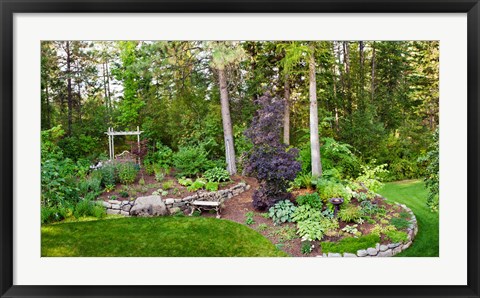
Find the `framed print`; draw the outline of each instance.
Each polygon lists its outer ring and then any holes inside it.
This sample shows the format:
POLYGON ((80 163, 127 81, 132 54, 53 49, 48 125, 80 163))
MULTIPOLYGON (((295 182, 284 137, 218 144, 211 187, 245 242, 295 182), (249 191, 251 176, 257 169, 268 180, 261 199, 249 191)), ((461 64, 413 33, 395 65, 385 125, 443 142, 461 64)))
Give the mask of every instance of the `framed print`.
POLYGON ((1 297, 78 296, 172 297, 221 296, 256 297, 279 296, 426 296, 479 297, 478 199, 479 1, 259 1, 102 1, 2 1, 1 60, 1 239, 1 297))

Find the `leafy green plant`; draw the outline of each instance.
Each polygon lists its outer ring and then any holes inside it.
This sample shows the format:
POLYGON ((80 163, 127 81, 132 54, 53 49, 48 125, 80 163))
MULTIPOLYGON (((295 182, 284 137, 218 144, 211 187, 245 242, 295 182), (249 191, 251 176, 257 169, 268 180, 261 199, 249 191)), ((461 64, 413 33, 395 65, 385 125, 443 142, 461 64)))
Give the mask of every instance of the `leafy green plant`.
POLYGON ((313 248, 313 244, 309 241, 303 241, 301 247, 301 253, 304 254, 308 254, 312 252, 313 248))
POLYGON ((119 179, 122 184, 132 184, 135 180, 137 176, 138 170, 133 163, 132 163, 126 162, 128 163, 122 163, 118 165, 118 175, 119 179))
POLYGON ((320 197, 324 203, 328 201, 328 199, 337 197, 344 199, 345 203, 349 202, 352 196, 352 194, 346 187, 339 183, 334 182, 323 178, 318 178, 315 182, 317 189, 318 194, 319 193, 320 197))
POLYGON ((129 197, 129 193, 126 191, 123 190, 119 192, 120 197, 125 198, 129 197))
POLYGON ((113 191, 115 189, 115 185, 113 184, 108 184, 107 186, 106 184, 104 191, 108 193, 109 192, 113 191))
POLYGON ((106 215, 105 210, 100 204, 92 202, 92 201, 85 199, 77 203, 74 210, 73 214, 75 218, 77 218, 91 216, 98 218, 102 218, 106 215))
POLYGON ((325 233, 338 229, 338 221, 322 218, 318 221, 309 219, 310 220, 305 220, 297 222, 297 232, 303 239, 311 241, 316 240, 321 240, 325 233))
POLYGON ((382 178, 389 170, 386 170, 387 164, 382 164, 377 166, 361 165, 362 170, 362 174, 356 179, 358 183, 360 183, 364 186, 369 190, 376 193, 383 187, 382 178))
POLYGON ((143 176, 139 179, 138 183, 139 185, 144 186, 146 185, 144 184, 146 184, 143 176))
POLYGON ((254 214, 252 211, 250 211, 245 214, 245 224, 250 225, 254 224, 255 222, 253 218, 254 214))
POLYGON ((363 215, 374 215, 380 213, 382 213, 381 209, 386 210, 382 207, 378 207, 378 205, 367 200, 360 203, 362 216, 363 215))
POLYGON ((114 163, 109 163, 97 170, 100 174, 102 182, 102 185, 106 187, 108 185, 115 185, 118 180, 117 169, 117 165, 114 163))
POLYGON ((115 195, 113 195, 108 198, 111 200, 116 200, 118 197, 115 195))
POLYGON ((257 230, 260 231, 264 231, 268 229, 268 225, 264 223, 262 223, 258 225, 257 230))
POLYGON ((357 227, 359 226, 356 224, 352 225, 347 225, 341 230, 343 231, 356 236, 360 236, 358 235, 359 233, 362 234, 358 231, 357 227))
POLYGON ((165 176, 165 174, 162 168, 155 168, 154 170, 155 176, 155 180, 158 182, 160 182, 164 180, 165 176))
POLYGON ((382 236, 380 235, 385 234, 388 232, 392 231, 396 231, 396 228, 392 225, 383 226, 379 224, 377 224, 371 229, 370 234, 375 234, 373 235, 382 236))
POLYGON ((314 208, 309 205, 301 205, 296 208, 293 213, 292 218, 293 221, 296 222, 306 221, 307 220, 318 221, 323 217, 320 209, 318 209, 314 208))
POLYGON ((302 188, 311 189, 313 188, 312 179, 312 175, 309 173, 305 174, 302 174, 298 175, 292 183, 295 189, 296 188, 302 188))
POLYGON ((210 181, 205 184, 205 190, 210 191, 217 191, 219 187, 219 183, 218 182, 214 182, 210 181))
POLYGON ((214 167, 204 172, 203 177, 208 180, 206 181, 213 182, 217 182, 228 181, 230 180, 230 176, 229 172, 225 169, 224 168, 214 167))
POLYGON ((178 183, 183 186, 189 186, 193 184, 193 183, 192 179, 183 177, 178 179, 178 183))
POLYGON ((362 202, 367 200, 368 198, 367 194, 363 192, 356 192, 355 191, 354 196, 358 201, 358 202, 362 202))
POLYGON ((362 216, 361 210, 358 206, 350 205, 346 205, 348 206, 342 208, 338 213, 338 218, 343 221, 346 222, 353 222, 357 220, 362 216))
POLYGON ((313 194, 308 194, 302 195, 297 197, 296 201, 299 206, 306 205, 308 205, 316 209, 322 209, 323 205, 323 204, 318 193, 311 193, 313 194))
POLYGON ((396 243, 407 242, 408 240, 408 234, 402 231, 398 231, 392 230, 391 231, 387 231, 384 233, 387 240, 392 241, 390 242, 396 243))
POLYGON ((410 222, 408 220, 401 218, 393 218, 390 220, 390 224, 394 226, 398 229, 402 229, 407 228, 410 226, 410 222))
POLYGON ((288 200, 284 200, 278 202, 269 209, 269 217, 273 219, 274 225, 292 221, 292 216, 296 208, 293 203, 288 200))
POLYGON ((427 206, 434 212, 438 211, 439 207, 439 129, 437 128, 433 135, 433 141, 430 145, 427 154, 418 158, 418 161, 427 164, 425 182, 426 187, 429 191, 427 202, 427 206))
POLYGON ((188 191, 193 192, 202 189, 206 185, 206 181, 203 179, 199 178, 194 181, 192 185, 188 186, 187 189, 188 191))
POLYGON ((174 181, 170 180, 168 181, 164 181, 166 182, 162 183, 162 189, 167 190, 171 189, 173 187, 174 183, 174 181))

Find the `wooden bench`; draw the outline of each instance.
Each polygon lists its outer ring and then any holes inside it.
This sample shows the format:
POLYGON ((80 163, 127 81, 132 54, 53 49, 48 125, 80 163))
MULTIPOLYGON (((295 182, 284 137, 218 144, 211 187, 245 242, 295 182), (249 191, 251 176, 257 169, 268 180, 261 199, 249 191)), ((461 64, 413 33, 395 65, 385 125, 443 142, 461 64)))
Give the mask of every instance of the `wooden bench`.
POLYGON ((201 212, 203 210, 215 210, 217 214, 216 218, 220 218, 220 211, 223 205, 223 200, 217 201, 205 201, 197 200, 190 203, 191 209, 190 217, 195 212, 193 211, 197 210, 201 212))

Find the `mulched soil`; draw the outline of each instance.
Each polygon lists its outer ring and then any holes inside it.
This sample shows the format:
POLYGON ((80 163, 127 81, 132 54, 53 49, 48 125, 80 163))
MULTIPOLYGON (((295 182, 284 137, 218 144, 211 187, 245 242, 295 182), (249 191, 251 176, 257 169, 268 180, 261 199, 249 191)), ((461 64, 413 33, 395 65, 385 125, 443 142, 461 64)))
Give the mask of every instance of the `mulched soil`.
MULTIPOLYGON (((154 176, 145 173, 144 169, 141 169, 137 177, 137 180, 131 186, 126 186, 119 183, 116 185, 114 190, 102 193, 97 199, 107 201, 113 198, 120 201, 127 200, 138 197, 151 195, 155 191, 161 188, 163 184, 169 181, 173 181, 173 186, 168 190, 169 194, 163 197, 172 198, 183 198, 194 194, 196 192, 189 192, 186 187, 179 184, 174 172, 172 172, 164 178, 161 182, 157 182, 154 176), (121 197, 121 191, 127 191, 129 195, 128 197, 121 197), (143 177, 145 183, 143 186, 139 184, 139 180, 143 177)), ((241 182, 244 178, 240 176, 233 176, 231 181, 220 183, 219 190, 229 188, 241 182)))

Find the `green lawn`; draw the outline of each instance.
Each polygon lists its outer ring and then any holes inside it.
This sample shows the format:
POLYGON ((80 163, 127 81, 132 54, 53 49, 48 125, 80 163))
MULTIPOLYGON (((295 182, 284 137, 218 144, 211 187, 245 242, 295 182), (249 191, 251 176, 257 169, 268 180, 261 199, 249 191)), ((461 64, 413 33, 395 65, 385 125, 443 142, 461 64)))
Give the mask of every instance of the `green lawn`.
POLYGON ((57 257, 61 256, 76 257, 185 257, 253 257, 286 256, 286 254, 277 249, 270 241, 257 232, 240 224, 231 221, 212 218, 192 217, 170 217, 142 218, 127 218, 80 222, 74 222, 60 223, 41 226, 42 242, 41 256, 46 257, 57 257))
POLYGON ((419 180, 410 180, 397 182, 387 183, 379 193, 383 196, 387 198, 389 202, 398 202, 406 205, 413 211, 416 216, 418 224, 418 233, 411 247, 405 251, 397 255, 401 257, 439 257, 439 218, 438 213, 432 213, 426 205, 426 200, 428 191, 425 187, 423 182, 419 180))

